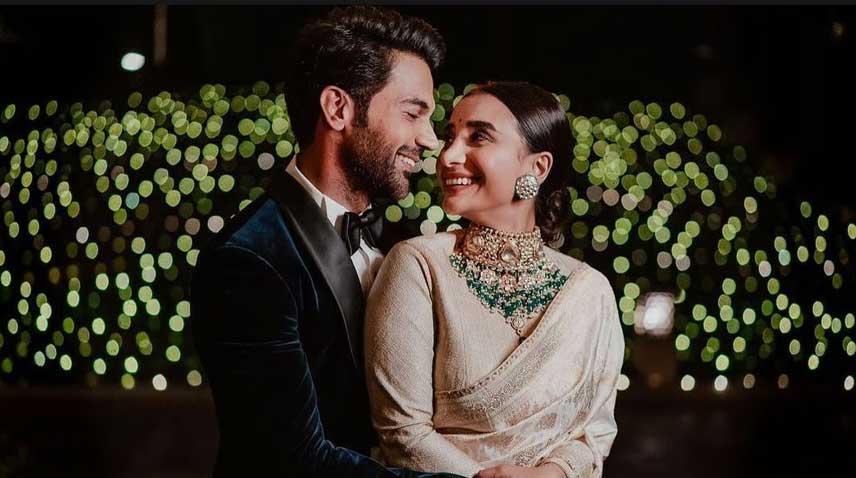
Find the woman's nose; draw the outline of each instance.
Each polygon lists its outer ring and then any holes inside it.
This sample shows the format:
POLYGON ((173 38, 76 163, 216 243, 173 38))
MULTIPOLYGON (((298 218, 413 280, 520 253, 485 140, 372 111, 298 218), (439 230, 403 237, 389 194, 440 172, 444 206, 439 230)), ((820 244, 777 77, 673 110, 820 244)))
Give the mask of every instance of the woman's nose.
POLYGON ((447 145, 439 157, 441 164, 448 166, 454 164, 463 164, 466 158, 465 154, 462 148, 461 148, 453 142, 453 143, 447 145))

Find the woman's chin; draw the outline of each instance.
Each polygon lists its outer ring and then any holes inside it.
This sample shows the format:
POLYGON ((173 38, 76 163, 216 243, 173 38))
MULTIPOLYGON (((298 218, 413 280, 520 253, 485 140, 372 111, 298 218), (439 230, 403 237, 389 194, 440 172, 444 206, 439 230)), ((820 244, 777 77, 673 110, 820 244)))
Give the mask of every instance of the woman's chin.
POLYGON ((447 215, 460 215, 458 209, 454 207, 453 202, 448 200, 444 199, 441 204, 441 206, 444 211, 447 215))
POLYGON ((455 196, 444 196, 441 206, 447 215, 454 215, 461 216, 463 212, 467 209, 466 204, 467 201, 455 196))

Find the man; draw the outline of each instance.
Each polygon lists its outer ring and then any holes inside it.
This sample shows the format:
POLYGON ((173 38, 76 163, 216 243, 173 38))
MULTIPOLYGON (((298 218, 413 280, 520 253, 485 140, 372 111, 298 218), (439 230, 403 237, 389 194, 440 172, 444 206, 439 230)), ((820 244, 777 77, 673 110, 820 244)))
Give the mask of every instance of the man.
POLYGON ((286 84, 286 101, 301 153, 284 170, 276 173, 268 190, 239 213, 201 252, 192 280, 193 335, 212 389, 221 436, 215 476, 340 476, 345 477, 422 476, 412 471, 388 469, 365 456, 376 439, 370 424, 362 361, 362 327, 364 299, 382 257, 378 240, 379 210, 372 209, 369 201, 377 195, 400 199, 409 189, 408 173, 423 151, 439 147, 429 118, 434 108, 432 73, 441 63, 446 50, 441 36, 426 22, 369 6, 334 10, 326 19, 306 26, 297 39, 286 84))

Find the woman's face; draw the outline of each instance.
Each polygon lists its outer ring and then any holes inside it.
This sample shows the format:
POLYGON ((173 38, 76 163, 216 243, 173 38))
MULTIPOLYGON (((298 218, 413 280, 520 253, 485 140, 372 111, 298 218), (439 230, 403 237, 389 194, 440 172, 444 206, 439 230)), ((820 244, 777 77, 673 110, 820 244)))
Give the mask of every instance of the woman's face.
POLYGON ((482 224, 507 230, 511 227, 502 227, 503 222, 509 220, 518 225, 522 214, 529 214, 534 226, 534 200, 514 201, 514 188, 516 179, 526 173, 534 174, 540 184, 545 178, 553 161, 550 153, 530 154, 518 130, 516 119, 508 108, 494 96, 484 93, 477 93, 462 99, 454 109, 446 131, 445 144, 438 161, 438 174, 444 194, 443 207, 447 213, 461 216, 482 224))

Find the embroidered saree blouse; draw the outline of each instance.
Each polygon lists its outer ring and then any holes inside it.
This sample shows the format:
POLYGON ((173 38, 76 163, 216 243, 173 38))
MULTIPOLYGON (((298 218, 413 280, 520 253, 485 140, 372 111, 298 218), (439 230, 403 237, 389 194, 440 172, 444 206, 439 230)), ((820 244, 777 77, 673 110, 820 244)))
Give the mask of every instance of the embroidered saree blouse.
POLYGON ((472 476, 483 468, 508 463, 531 467, 550 461, 560 466, 568 477, 599 477, 617 432, 614 416, 616 385, 624 355, 624 339, 611 286, 601 273, 580 261, 545 247, 545 254, 569 277, 545 311, 526 326, 523 343, 503 317, 484 308, 453 269, 448 259, 463 231, 414 238, 396 245, 386 257, 368 299, 365 332, 365 361, 373 425, 378 433, 382 457, 389 465, 472 476))

